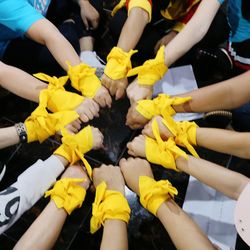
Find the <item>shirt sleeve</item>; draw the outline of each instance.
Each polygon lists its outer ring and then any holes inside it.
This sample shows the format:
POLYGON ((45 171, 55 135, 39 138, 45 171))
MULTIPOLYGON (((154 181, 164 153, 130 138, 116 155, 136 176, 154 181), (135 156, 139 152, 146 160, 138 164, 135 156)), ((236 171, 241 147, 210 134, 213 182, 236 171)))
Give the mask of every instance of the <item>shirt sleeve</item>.
POLYGON ((216 0, 221 4, 226 0, 216 0))
POLYGON ((27 2, 26 1, 16 0, 12 1, 6 0, 7 1, 2 1, 0 4, 0 23, 13 31, 19 33, 17 34, 21 35, 27 32, 30 27, 37 21, 45 17, 41 14, 32 6, 27 2))
POLYGON ((56 180, 57 177, 61 174, 64 169, 63 165, 57 157, 53 155, 44 161, 39 160, 31 166, 19 176, 16 182, 12 185, 6 189, 0 192, 0 235, 15 223, 21 216, 25 212, 33 206, 43 195, 56 180))

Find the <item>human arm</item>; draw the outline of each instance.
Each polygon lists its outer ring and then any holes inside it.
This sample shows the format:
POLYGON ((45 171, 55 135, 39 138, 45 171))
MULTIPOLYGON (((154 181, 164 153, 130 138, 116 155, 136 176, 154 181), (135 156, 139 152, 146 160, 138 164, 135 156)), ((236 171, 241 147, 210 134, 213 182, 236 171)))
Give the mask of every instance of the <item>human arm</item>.
POLYGON ((78 3, 80 8, 81 14, 82 19, 85 26, 88 31, 91 28, 96 29, 98 26, 100 18, 100 16, 97 10, 93 7, 89 1, 90 0, 77 0, 78 3))
POLYGON ((171 65, 188 51, 205 36, 220 6, 219 0, 203 0, 200 4, 198 8, 192 18, 178 35, 166 46, 165 51, 165 63, 168 67, 171 65))
POLYGON ((5 64, 1 62, 0 63, 0 86, 17 95, 21 97, 32 101, 37 102, 39 101, 39 95, 41 90, 47 88, 47 84, 44 83, 33 77, 27 73, 19 69, 5 64))
POLYGON ((149 15, 144 9, 137 7, 133 7, 130 11, 126 21, 123 27, 118 41, 117 46, 122 49, 126 52, 131 51, 129 50, 134 49, 138 42, 143 32, 145 27, 149 21, 149 15))
POLYGON ((206 112, 221 109, 231 109, 239 107, 244 104, 250 102, 250 93, 249 89, 250 81, 250 73, 248 71, 240 75, 210 86, 205 87, 189 92, 177 96, 184 97, 189 95, 192 99, 188 102, 177 106, 173 106, 176 112, 206 112))
MULTIPOLYGON (((118 42, 117 46, 122 53, 124 58, 118 59, 119 64, 126 61, 126 55, 129 51, 135 47, 139 40, 146 25, 149 21, 149 13, 144 9, 140 7, 136 6, 132 6, 129 10, 129 14, 125 23, 122 29, 118 42)), ((111 64, 110 60, 107 60, 107 65, 105 70, 105 74, 102 77, 102 84, 109 89, 111 95, 115 95, 117 100, 125 94, 125 90, 128 84, 127 77, 128 70, 131 66, 125 68, 117 78, 112 72, 112 69, 109 70, 111 64)), ((141 1, 150 8, 152 8, 147 0, 141 1)), ((130 0, 129 4, 134 4, 130 0)))
MULTIPOLYGON (((102 240, 100 250, 124 250, 128 249, 127 230, 127 225, 125 221, 118 219, 112 218, 114 219, 106 219, 104 222, 104 227, 102 240)), ((107 186, 107 190, 111 190, 120 192, 124 197, 125 193, 125 185, 124 180, 119 167, 102 165, 100 168, 95 168, 93 172, 93 181, 96 188, 100 183, 105 182, 107 186)))
MULTIPOLYGON (((51 249, 54 245, 60 233, 68 214, 64 208, 58 208, 52 198, 49 203, 38 217, 32 224, 29 228, 17 243, 13 249, 33 249, 36 244, 36 249, 40 249, 42 250, 47 249, 51 249), (50 222, 53 221, 53 223, 50 222)), ((80 165, 73 165, 66 170, 61 179, 66 178, 75 178, 79 179, 83 178, 85 180, 77 185, 82 186, 87 191, 90 182, 86 174, 83 169, 80 165)))
MULTIPOLYGON (((160 220, 171 238, 177 249, 182 249, 186 250, 191 249, 214 249, 212 244, 204 234, 201 230, 175 202, 170 197, 157 208, 156 215, 160 220), (185 237, 182 236, 185 235, 185 237)), ((122 159, 120 162, 120 166, 125 179, 127 184, 130 188, 140 196, 139 184, 139 180, 141 176, 145 176, 149 177, 153 179, 153 174, 149 164, 147 161, 137 158, 129 158, 128 160, 122 159)), ((159 187, 158 190, 162 190, 159 187)))
MULTIPOLYGON (((177 113, 194 112, 206 112, 221 109, 231 109, 239 107, 244 104, 250 102, 250 93, 249 89, 250 77, 250 72, 246 72, 233 78, 205 87, 189 92, 183 94, 179 94, 172 97, 191 97, 191 100, 177 105, 173 104, 172 107, 177 113)), ((146 123, 145 119, 136 109, 137 105, 133 104, 129 110, 127 116, 127 124, 132 128, 136 128, 140 127, 146 123)))
MULTIPOLYGON (((158 125, 160 135, 163 140, 168 140, 169 137, 173 137, 178 143, 180 137, 182 133, 186 133, 189 143, 219 152, 237 156, 241 158, 250 159, 250 146, 248 138, 250 138, 250 133, 246 132, 238 132, 230 130, 213 128, 198 127, 192 124, 194 122, 183 122, 190 125, 186 125, 187 131, 184 131, 184 127, 181 129, 174 135, 171 131, 171 127, 169 127, 169 123, 166 123, 162 117, 158 116, 155 119, 158 125), (191 136, 193 138, 190 140, 191 136), (176 136, 178 137, 176 140, 176 136)), ((155 137, 152 130, 152 119, 144 128, 141 133, 150 137, 154 139, 155 137)), ((173 121, 176 127, 181 127, 182 122, 175 122, 173 121)))
POLYGON ((250 143, 249 141, 250 137, 250 133, 244 132, 238 132, 224 129, 208 128, 197 128, 196 135, 196 141, 198 146, 204 147, 218 152, 225 153, 227 154, 236 156, 241 158, 250 159, 250 143))
POLYGON ((12 127, 0 128, 0 149, 2 149, 19 143, 20 141, 19 137, 16 130, 15 126, 10 126, 12 127))
POLYGON ((217 190, 227 196, 233 199, 237 200, 239 196, 245 187, 249 183, 249 179, 243 175, 233 171, 229 170, 214 163, 201 159, 194 158, 193 156, 189 156, 187 160, 181 157, 176 159, 177 168, 182 171, 188 174, 193 176, 203 183, 217 190))
POLYGON ((54 155, 43 161, 39 160, 32 165, 20 175, 18 177, 17 181, 5 190, 2 191, 0 195, 1 206, 0 217, 0 234, 7 230, 10 227, 20 218, 22 214, 33 206, 42 196, 47 189, 55 182, 57 177, 63 172, 64 168, 68 165, 68 160, 58 155, 54 155))
POLYGON ((27 36, 33 40, 47 47, 53 56, 60 65, 66 72, 68 70, 68 66, 66 62, 67 60, 73 66, 77 65, 81 63, 80 59, 76 52, 72 46, 68 41, 50 21, 44 18, 33 23, 26 33, 27 36))

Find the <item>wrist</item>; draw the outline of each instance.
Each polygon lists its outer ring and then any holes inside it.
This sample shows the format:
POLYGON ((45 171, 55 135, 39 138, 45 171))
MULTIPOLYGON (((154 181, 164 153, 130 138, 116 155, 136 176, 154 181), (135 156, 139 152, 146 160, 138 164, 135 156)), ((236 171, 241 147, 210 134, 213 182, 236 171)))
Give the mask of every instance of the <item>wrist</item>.
POLYGON ((120 192, 124 197, 125 195, 125 190, 124 185, 121 185, 117 184, 119 185, 113 184, 107 184, 107 188, 108 190, 120 192))
POLYGON ((166 206, 165 202, 163 202, 158 209, 156 213, 157 219, 158 217, 160 221, 163 216, 164 218, 164 214, 165 212, 166 206))
POLYGON ((176 162, 176 168, 181 171, 186 172, 185 169, 187 166, 188 162, 184 157, 180 156, 175 160, 176 162))
POLYGON ((86 6, 84 5, 89 4, 89 0, 78 0, 78 5, 79 3, 80 8, 86 6))

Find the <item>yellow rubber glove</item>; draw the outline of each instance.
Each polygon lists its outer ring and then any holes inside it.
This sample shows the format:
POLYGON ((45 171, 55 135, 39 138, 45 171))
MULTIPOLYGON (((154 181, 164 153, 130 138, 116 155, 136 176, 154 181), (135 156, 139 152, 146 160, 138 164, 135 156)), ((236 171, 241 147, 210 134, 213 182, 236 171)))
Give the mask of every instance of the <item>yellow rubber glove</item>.
POLYGON ((105 68, 104 73, 110 78, 114 80, 122 79, 123 78, 127 77, 127 75, 128 71, 132 68, 131 61, 130 59, 133 54, 137 52, 137 50, 131 50, 128 52, 124 52, 121 48, 117 47, 114 47, 110 52, 108 56, 107 57, 107 64, 105 68))
POLYGON ((147 119, 149 120, 153 118, 153 116, 161 115, 164 118, 170 115, 171 116, 176 114, 175 110, 172 107, 172 105, 178 105, 182 104, 191 100, 191 97, 183 97, 185 98, 179 97, 175 97, 171 98, 169 95, 163 94, 159 94, 157 97, 152 100, 139 100, 137 103, 136 110, 143 116, 147 119))
POLYGON ((47 112, 46 108, 41 105, 39 105, 24 122, 26 128, 27 134, 27 142, 29 143, 37 140, 41 143, 49 137, 53 135, 57 132, 61 130, 68 124, 72 122, 78 118, 80 116, 74 111, 63 111, 50 114, 47 112))
POLYGON ((156 181, 150 177, 146 176, 140 176, 139 179, 139 183, 140 201, 143 207, 156 216, 157 211, 163 202, 164 202, 178 194, 178 192, 176 188, 172 186, 172 184, 167 180, 156 181))
POLYGON ((89 177, 92 178, 92 168, 84 157, 84 154, 92 149, 93 143, 93 138, 91 126, 88 125, 79 132, 78 133, 73 135, 68 133, 66 130, 62 130, 62 144, 53 154, 61 155, 69 161, 71 165, 81 159, 83 162, 87 170, 89 177))
POLYGON ((196 145, 196 130, 198 126, 195 122, 181 121, 183 122, 175 122, 172 117, 168 116, 163 119, 163 123, 170 131, 173 134, 176 144, 180 146, 186 147, 190 153, 194 156, 198 158, 199 157, 192 145, 196 145))
POLYGON ((90 231, 92 234, 96 232, 104 223, 106 219, 114 219, 121 220, 127 223, 129 223, 128 222, 130 218, 130 213, 131 211, 129 206, 127 200, 120 192, 112 190, 107 190, 107 186, 105 182, 101 182, 96 188, 95 202, 92 205, 92 217, 90 223, 90 231))
POLYGON ((65 90, 63 86, 65 85, 69 77, 67 76, 62 77, 58 78, 54 76, 55 77, 51 77, 47 75, 42 73, 37 73, 39 74, 34 74, 35 77, 41 80, 45 81, 49 83, 48 88, 41 91, 40 94, 39 99, 39 103, 48 108, 51 112, 55 112, 69 110, 73 110, 83 102, 84 98, 78 94, 69 92, 65 90))
POLYGON ((51 196, 51 198, 55 203, 58 208, 64 208, 69 215, 77 208, 81 207, 86 195, 86 190, 81 186, 77 184, 80 183, 84 181, 84 179, 74 178, 63 178, 56 182, 56 183, 52 189, 46 192, 45 193, 45 197, 51 196))
POLYGON ((176 146, 174 139, 171 136, 167 141, 163 141, 160 136, 157 122, 155 119, 152 123, 152 127, 154 136, 155 136, 156 140, 152 139, 153 138, 146 137, 146 142, 145 146, 146 150, 146 157, 149 162, 157 164, 162 166, 168 169, 172 169, 176 171, 179 171, 176 167, 175 159, 179 157, 180 156, 184 157, 186 159, 188 158, 187 154, 182 150, 176 146))
POLYGON ((87 97, 92 98, 94 97, 101 86, 101 82, 95 74, 96 69, 91 67, 86 64, 82 63, 78 65, 74 66, 72 66, 68 63, 67 63, 69 67, 68 74, 71 81, 72 86, 77 90, 81 92, 83 96, 87 97))
POLYGON ((161 47, 158 51, 156 56, 155 59, 152 59, 145 61, 143 65, 132 69, 128 72, 127 77, 135 75, 139 74, 138 75, 138 83, 142 85, 148 85, 152 86, 164 76, 168 69, 169 68, 165 65, 164 58, 164 51, 165 47, 161 45, 161 47))

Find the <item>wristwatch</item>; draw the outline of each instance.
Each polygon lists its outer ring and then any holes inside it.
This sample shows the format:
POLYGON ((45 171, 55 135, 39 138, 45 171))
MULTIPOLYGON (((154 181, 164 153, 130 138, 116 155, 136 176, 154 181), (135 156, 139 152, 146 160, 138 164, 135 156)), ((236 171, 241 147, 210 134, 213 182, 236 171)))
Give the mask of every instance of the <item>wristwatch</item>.
POLYGON ((20 139, 21 144, 22 143, 26 143, 27 141, 27 134, 26 129, 24 123, 20 122, 21 123, 16 123, 15 125, 16 131, 20 139))

